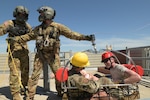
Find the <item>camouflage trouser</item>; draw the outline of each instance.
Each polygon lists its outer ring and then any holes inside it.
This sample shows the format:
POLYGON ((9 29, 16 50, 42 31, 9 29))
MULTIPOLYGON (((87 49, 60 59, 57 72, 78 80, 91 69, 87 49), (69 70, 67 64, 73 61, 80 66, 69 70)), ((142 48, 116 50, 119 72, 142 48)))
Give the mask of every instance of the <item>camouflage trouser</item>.
MULTIPOLYGON (((68 97, 72 98, 70 99, 73 100, 74 100, 73 98, 77 97, 75 98, 79 98, 75 100, 83 100, 85 100, 82 98, 88 97, 88 99, 86 100, 90 100, 90 98, 91 98, 93 94, 97 93, 100 89, 102 89, 101 85, 112 84, 114 83, 108 78, 106 77, 100 77, 98 81, 89 80, 85 78, 82 76, 75 74, 71 76, 70 76, 68 80, 68 84, 69 88, 71 86, 79 88, 77 89, 68 89, 68 97)), ((98 99, 93 99, 96 100, 98 99)))
MULTIPOLYGON (((26 100, 30 100, 30 98, 34 98, 34 96, 36 92, 36 86, 37 88, 39 78, 41 73, 44 66, 42 59, 40 58, 38 54, 35 55, 34 63, 34 67, 33 72, 30 79, 29 78, 28 87, 28 92, 27 97, 28 99, 26 100)), ((54 74, 55 74, 58 68, 60 68, 60 62, 59 55, 55 54, 56 55, 55 56, 51 56, 54 55, 54 54, 50 55, 48 53, 45 55, 43 55, 45 59, 46 63, 47 62, 51 69, 54 74)), ((56 86, 56 90, 59 92, 61 92, 61 83, 59 82, 55 79, 56 86)))
MULTIPOLYGON (((89 100, 135 100, 139 99, 139 96, 138 87, 135 85, 127 87, 129 86, 122 86, 124 87, 118 86, 120 87, 112 86, 114 87, 110 86, 110 87, 108 86, 103 88, 102 85, 113 85, 114 83, 108 78, 104 77, 100 77, 98 81, 94 81, 90 80, 87 79, 82 76, 75 74, 71 76, 68 79, 68 85, 71 86, 71 85, 78 88, 78 90, 76 89, 72 89, 74 90, 70 89, 70 91, 68 88, 68 97, 76 97, 80 98, 78 99, 76 100, 80 100, 81 97, 84 96, 85 95, 81 93, 84 91, 85 91, 89 93, 93 94, 92 98, 88 99, 89 100), (105 91, 100 91, 103 90, 105 91), (77 96, 81 96, 79 97, 77 96)), ((72 98, 71 100, 73 100, 72 98)))
MULTIPOLYGON (((16 51, 12 52, 13 60, 9 55, 9 60, 8 62, 10 70, 10 79, 9 77, 10 81, 9 79, 10 83, 10 87, 11 93, 13 96, 13 100, 16 100, 15 98, 17 98, 16 94, 18 95, 20 92, 20 88, 23 84, 23 87, 27 86, 28 81, 29 77, 29 61, 28 50, 23 50, 21 51, 16 51), (20 87, 20 81, 22 85, 20 87), (20 78, 20 73, 21 75, 21 81, 20 78)), ((21 100, 22 99, 17 99, 17 100, 21 100)))
POLYGON ((131 94, 132 95, 126 96, 124 98, 124 100, 136 100, 140 99, 140 95, 139 91, 136 91, 131 94))
POLYGON ((132 91, 126 90, 128 88, 113 88, 115 89, 110 89, 109 93, 111 97, 112 96, 114 98, 116 98, 118 100, 135 100, 140 99, 140 95, 138 90, 132 90, 134 91, 130 90, 132 91))

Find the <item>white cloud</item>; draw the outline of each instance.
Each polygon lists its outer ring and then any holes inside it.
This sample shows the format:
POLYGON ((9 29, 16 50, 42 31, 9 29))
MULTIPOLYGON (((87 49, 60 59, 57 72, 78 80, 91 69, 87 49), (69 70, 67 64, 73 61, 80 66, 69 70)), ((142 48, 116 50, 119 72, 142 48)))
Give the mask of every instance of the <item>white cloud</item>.
POLYGON ((107 44, 108 45, 112 45, 113 49, 117 50, 120 49, 125 49, 126 47, 130 48, 137 47, 145 46, 149 46, 150 44, 149 39, 150 41, 150 37, 146 37, 142 38, 137 38, 133 39, 121 38, 112 38, 107 40, 101 39, 97 39, 97 42, 101 44, 97 44, 98 48, 99 47, 105 48, 107 44))
MULTIPOLYGON (((141 38, 136 38, 132 39, 124 38, 108 38, 107 40, 105 39, 97 38, 96 41, 96 47, 98 50, 102 49, 106 49, 106 45, 112 45, 113 49, 116 50, 125 49, 126 47, 131 48, 136 47, 149 46, 150 44, 150 37, 145 37, 141 38)), ((63 40, 62 49, 65 50, 69 49, 70 51, 70 49, 73 50, 80 50, 80 49, 82 50, 93 49, 91 43, 86 41, 87 42, 81 41, 77 41, 63 40)))
POLYGON ((143 30, 146 28, 148 28, 150 25, 150 24, 147 24, 135 30, 135 32, 143 30))

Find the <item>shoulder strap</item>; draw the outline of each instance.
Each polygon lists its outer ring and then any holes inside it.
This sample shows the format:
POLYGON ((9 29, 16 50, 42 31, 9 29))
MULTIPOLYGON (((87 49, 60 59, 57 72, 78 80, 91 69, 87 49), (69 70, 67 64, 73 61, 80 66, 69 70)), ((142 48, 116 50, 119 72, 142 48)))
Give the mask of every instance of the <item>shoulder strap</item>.
POLYGON ((14 25, 15 27, 16 25, 16 24, 15 20, 12 20, 12 21, 14 25))
POLYGON ((54 30, 54 26, 50 26, 52 27, 52 31, 51 29, 49 36, 51 38, 53 38, 54 30))
POLYGON ((59 40, 59 36, 60 32, 58 28, 54 26, 50 25, 49 27, 51 27, 51 30, 49 36, 51 38, 55 38, 58 42, 59 40))

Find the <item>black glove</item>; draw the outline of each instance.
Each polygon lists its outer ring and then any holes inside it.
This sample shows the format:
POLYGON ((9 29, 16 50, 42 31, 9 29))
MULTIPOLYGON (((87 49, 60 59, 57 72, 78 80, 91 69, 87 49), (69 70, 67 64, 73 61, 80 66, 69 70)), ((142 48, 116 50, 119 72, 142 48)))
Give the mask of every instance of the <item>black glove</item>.
POLYGON ((87 40, 91 41, 95 41, 95 35, 93 34, 91 35, 84 36, 88 39, 87 40))

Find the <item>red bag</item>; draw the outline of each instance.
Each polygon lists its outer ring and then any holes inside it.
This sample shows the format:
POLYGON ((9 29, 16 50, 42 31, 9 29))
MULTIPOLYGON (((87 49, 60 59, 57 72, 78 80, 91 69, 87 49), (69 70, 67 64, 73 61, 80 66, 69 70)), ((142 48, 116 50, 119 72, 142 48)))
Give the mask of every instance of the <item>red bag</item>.
POLYGON ((56 72, 56 79, 61 82, 65 82, 68 78, 68 69, 63 67, 59 68, 56 72))
POLYGON ((143 76, 144 72, 143 68, 139 65, 127 64, 122 64, 122 65, 131 70, 137 73, 141 76, 143 76))

